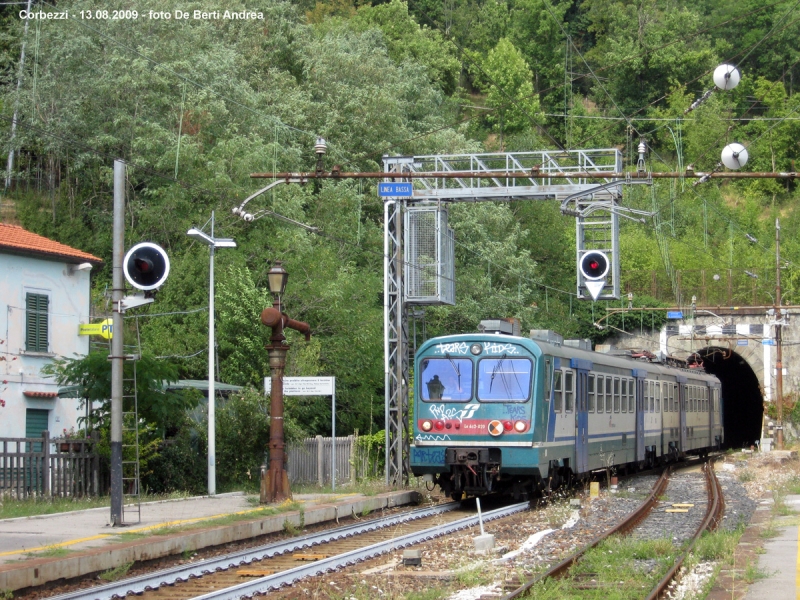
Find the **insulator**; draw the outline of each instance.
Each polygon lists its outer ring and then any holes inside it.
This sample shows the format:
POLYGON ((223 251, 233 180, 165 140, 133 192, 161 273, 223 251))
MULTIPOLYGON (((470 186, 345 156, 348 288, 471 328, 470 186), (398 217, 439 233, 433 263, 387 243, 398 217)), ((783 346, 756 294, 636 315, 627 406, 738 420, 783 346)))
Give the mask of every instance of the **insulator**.
POLYGON ((314 148, 316 154, 320 155, 324 155, 327 150, 327 145, 325 139, 321 137, 318 137, 314 148))

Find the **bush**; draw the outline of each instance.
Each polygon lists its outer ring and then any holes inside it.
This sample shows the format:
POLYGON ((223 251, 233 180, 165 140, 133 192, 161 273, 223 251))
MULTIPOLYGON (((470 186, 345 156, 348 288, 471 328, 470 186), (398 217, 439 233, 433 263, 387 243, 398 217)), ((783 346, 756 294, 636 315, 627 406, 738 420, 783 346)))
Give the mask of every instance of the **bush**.
POLYGON ((203 494, 207 489, 207 448, 204 436, 200 435, 194 423, 187 417, 175 437, 162 441, 157 455, 150 459, 147 472, 142 475, 142 486, 150 493, 168 493, 178 491, 184 491, 195 494, 203 494))
MULTIPOLYGON (((260 468, 262 464, 267 464, 270 429, 270 398, 254 388, 248 388, 233 396, 218 407, 216 417, 216 438, 217 480, 220 487, 231 489, 244 487, 253 489, 258 487, 260 478, 260 468)), ((284 422, 284 435, 287 448, 290 441, 303 438, 302 428, 285 415, 284 422)))

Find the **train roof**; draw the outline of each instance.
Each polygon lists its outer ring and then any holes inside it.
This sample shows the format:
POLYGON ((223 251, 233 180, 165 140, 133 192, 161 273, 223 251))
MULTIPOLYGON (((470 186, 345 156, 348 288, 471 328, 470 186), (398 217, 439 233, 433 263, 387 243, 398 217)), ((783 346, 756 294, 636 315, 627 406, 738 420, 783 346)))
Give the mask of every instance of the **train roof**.
POLYGON ((487 332, 477 332, 470 334, 458 334, 433 338, 426 341, 418 350, 418 355, 423 353, 431 347, 443 344, 457 344, 462 342, 489 341, 500 343, 511 343, 520 344, 528 348, 534 355, 545 354, 561 358, 580 359, 590 361, 594 364, 623 369, 642 369, 650 374, 667 375, 672 376, 681 375, 688 378, 717 382, 719 378, 700 369, 683 368, 671 366, 661 362, 646 361, 628 356, 615 355, 586 349, 553 341, 547 341, 542 339, 487 332))

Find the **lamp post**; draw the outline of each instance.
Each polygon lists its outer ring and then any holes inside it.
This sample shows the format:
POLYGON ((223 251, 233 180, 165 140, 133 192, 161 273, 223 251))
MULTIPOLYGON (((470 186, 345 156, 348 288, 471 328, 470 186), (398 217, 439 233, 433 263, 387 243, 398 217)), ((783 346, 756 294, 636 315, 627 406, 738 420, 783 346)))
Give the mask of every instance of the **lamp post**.
POLYGON ((188 230, 186 235, 209 246, 210 254, 209 319, 208 383, 208 495, 215 495, 216 491, 215 460, 215 376, 214 372, 215 356, 215 326, 214 303, 215 293, 214 270, 214 252, 216 248, 236 247, 235 240, 228 238, 214 238, 214 211, 212 211, 211 222, 211 236, 205 234, 201 229, 193 228, 188 230))
POLYGON ((261 322, 272 329, 271 344, 267 346, 271 376, 270 432, 269 451, 269 467, 262 485, 260 501, 264 503, 280 502, 292 498, 285 463, 283 384, 283 376, 288 348, 283 333, 284 328, 288 327, 305 334, 306 340, 310 340, 310 328, 308 324, 291 319, 282 312, 281 301, 288 278, 288 273, 283 267, 281 261, 277 261, 267 274, 269 288, 274 297, 273 306, 265 309, 261 315, 261 322))

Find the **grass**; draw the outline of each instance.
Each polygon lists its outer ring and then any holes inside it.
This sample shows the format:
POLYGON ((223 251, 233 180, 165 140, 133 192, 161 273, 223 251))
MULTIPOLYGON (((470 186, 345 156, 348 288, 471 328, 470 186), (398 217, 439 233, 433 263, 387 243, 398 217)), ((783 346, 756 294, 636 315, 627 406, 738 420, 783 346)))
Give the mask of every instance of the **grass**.
MULTIPOLYGON (((109 508, 111 499, 107 496, 81 498, 39 497, 20 500, 12 499, 7 496, 0 496, 0 519, 27 517, 98 508, 109 508)), ((166 495, 143 495, 141 501, 145 502, 190 497, 185 493, 175 493, 166 495)))
POLYGON ((122 578, 126 576, 128 572, 134 563, 133 562, 129 562, 121 565, 113 569, 106 571, 102 573, 98 576, 99 578, 109 582, 115 581, 122 578))
POLYGON ((34 557, 38 558, 43 557, 61 557, 68 554, 72 551, 64 547, 56 544, 56 545, 47 546, 45 549, 37 552, 26 553, 25 557, 34 557))
POLYGON ((694 557, 699 561, 717 561, 732 562, 735 551, 744 529, 740 527, 733 531, 727 531, 720 529, 710 533, 706 533, 700 537, 693 551, 694 557))
POLYGON ((748 584, 751 584, 759 580, 769 577, 769 573, 760 568, 755 564, 748 561, 747 565, 741 575, 742 580, 748 584))
POLYGON ((669 539, 641 540, 625 537, 613 537, 588 552, 581 561, 576 564, 571 577, 553 581, 549 579, 534 587, 531 596, 537 598, 559 600, 563 598, 576 599, 590 597, 601 597, 605 600, 638 600, 648 593, 673 563, 678 551, 669 539))
POLYGON ((494 574, 491 569, 486 567, 486 565, 478 564, 480 565, 471 565, 456 572, 456 580, 461 588, 469 588, 487 585, 495 581, 494 574))

